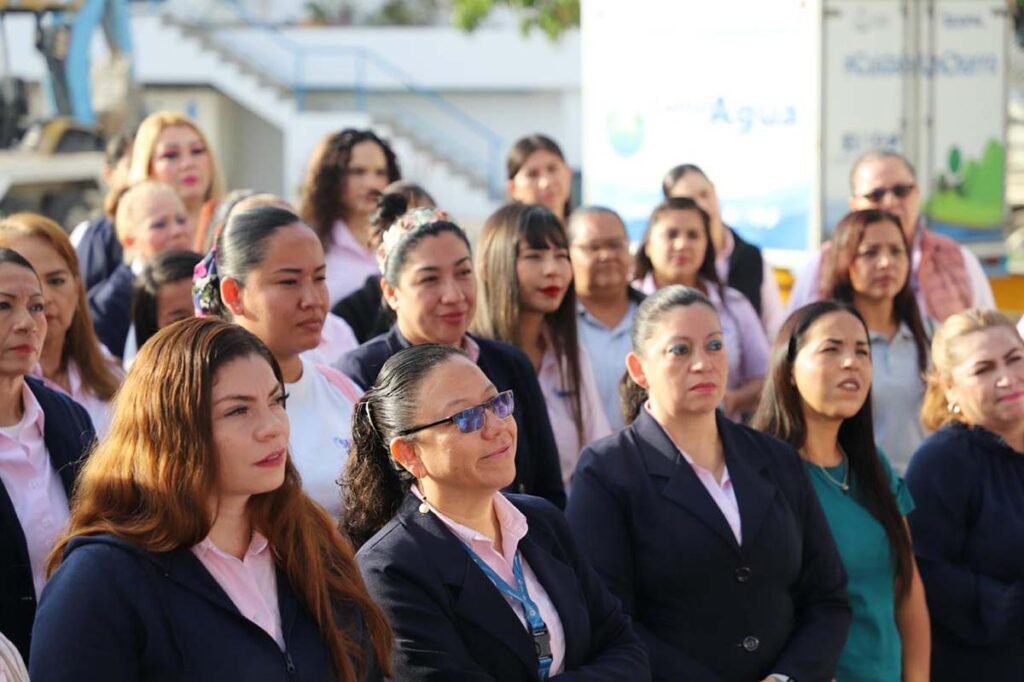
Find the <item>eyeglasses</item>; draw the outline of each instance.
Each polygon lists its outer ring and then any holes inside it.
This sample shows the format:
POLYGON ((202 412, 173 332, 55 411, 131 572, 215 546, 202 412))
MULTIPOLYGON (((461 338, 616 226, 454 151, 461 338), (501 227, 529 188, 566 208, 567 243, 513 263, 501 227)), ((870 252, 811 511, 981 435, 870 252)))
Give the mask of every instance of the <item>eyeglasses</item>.
POLYGON ((861 195, 861 197, 877 204, 883 201, 887 194, 891 193, 894 197, 902 199, 906 197, 916 189, 916 184, 911 183, 909 184, 897 184, 890 187, 883 187, 877 188, 868 193, 861 195))
POLYGON ((621 253, 627 249, 627 245, 625 241, 621 239, 612 239, 612 240, 573 244, 574 247, 589 255, 597 255, 601 250, 606 250, 612 253, 621 253))
POLYGON ((483 428, 485 421, 485 411, 489 410, 497 417, 503 420, 509 418, 514 410, 513 390, 506 390, 487 401, 478 405, 465 409, 450 416, 431 423, 418 426, 403 430, 397 433, 397 437, 407 436, 423 430, 451 422, 462 433, 472 433, 483 428))

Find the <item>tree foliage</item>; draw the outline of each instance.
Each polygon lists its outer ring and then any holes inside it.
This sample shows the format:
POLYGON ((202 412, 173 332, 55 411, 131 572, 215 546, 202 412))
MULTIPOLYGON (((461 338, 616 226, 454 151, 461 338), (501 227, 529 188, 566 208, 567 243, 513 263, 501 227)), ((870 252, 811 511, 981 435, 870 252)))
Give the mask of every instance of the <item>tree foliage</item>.
POLYGON ((520 15, 520 25, 523 33, 527 34, 535 28, 539 29, 554 41, 566 31, 579 26, 580 18, 580 9, 579 0, 452 0, 452 23, 465 31, 472 31, 479 27, 496 7, 503 6, 511 8, 520 15))

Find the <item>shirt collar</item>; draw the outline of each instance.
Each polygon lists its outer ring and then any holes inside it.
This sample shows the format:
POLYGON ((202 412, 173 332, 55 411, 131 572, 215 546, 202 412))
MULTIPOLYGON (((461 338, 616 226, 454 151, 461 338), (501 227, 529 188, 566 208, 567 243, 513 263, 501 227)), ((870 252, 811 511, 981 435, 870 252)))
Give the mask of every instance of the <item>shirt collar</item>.
POLYGON ((341 220, 337 220, 332 229, 332 237, 334 245, 339 248, 356 253, 364 257, 369 256, 376 262, 374 254, 368 249, 357 241, 354 235, 345 222, 341 220))
POLYGON ((913 340, 913 334, 909 327, 906 323, 901 321, 892 340, 881 333, 876 331, 869 331, 869 339, 872 343, 877 342, 890 343, 898 338, 902 340, 913 340))
MULTIPOLYGON (((221 549, 208 536, 195 546, 194 550, 197 556, 201 559, 208 553, 212 553, 222 558, 228 558, 237 560, 237 558, 221 549)), ((243 561, 261 554, 267 550, 269 546, 269 542, 266 537, 257 531, 253 531, 251 539, 246 551, 243 561)))
MULTIPOLYGON (((655 417, 651 410, 650 399, 644 403, 643 408, 662 431, 675 448, 678 453, 690 466, 698 476, 702 474, 713 477, 713 473, 709 470, 695 463, 691 456, 677 443, 673 440, 671 435, 655 417)), ((730 481, 730 477, 727 467, 723 461, 723 468, 722 475, 719 486, 724 488, 730 481)))
MULTIPOLYGON (((518 545, 528 530, 528 523, 524 514, 499 492, 494 495, 495 509, 502 535, 502 555, 510 564, 518 549, 518 545)), ((478 531, 458 523, 433 506, 425 497, 415 483, 411 487, 411 492, 419 499, 463 542, 475 551, 493 548, 492 540, 478 531)))

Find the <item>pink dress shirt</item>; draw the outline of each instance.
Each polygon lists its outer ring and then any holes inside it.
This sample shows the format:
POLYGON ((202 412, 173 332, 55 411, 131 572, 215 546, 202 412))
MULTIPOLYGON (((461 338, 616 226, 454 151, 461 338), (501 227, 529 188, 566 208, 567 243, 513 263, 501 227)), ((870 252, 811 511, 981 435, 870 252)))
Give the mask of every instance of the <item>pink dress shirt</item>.
MULTIPOLYGON (((474 530, 454 521, 429 504, 415 483, 411 489, 416 496, 427 503, 431 510, 460 541, 470 548, 499 576, 510 585, 516 584, 512 566, 520 541, 528 532, 527 518, 500 493, 495 493, 494 502, 502 537, 502 549, 500 553, 495 548, 491 539, 474 530)), ((543 586, 536 577, 525 558, 519 556, 527 589, 530 597, 536 605, 549 632, 552 655, 552 666, 550 672, 552 676, 563 672, 565 649, 565 638, 559 615, 543 586)), ((514 611, 524 628, 528 628, 523 608, 519 602, 503 594, 504 599, 514 611)))
POLYGON ((24 413, 22 420, 16 425, 0 428, 0 478, 12 503, 25 537, 37 601, 46 582, 44 562, 70 518, 68 499, 59 476, 52 466, 44 442, 44 413, 26 383, 22 390, 24 413))
MULTIPOLYGON (((658 423, 666 435, 676 448, 681 456, 692 468, 698 479, 705 488, 727 521, 738 544, 742 546, 742 534, 740 513, 734 487, 733 488, 727 467, 723 462, 723 470, 721 480, 716 480, 712 472, 696 464, 690 456, 676 443, 672 439, 670 434, 658 423)), ((649 401, 644 407, 653 418, 649 401)))
POLYGON ((363 286, 368 277, 380 274, 375 253, 359 243, 345 223, 340 220, 335 223, 332 232, 333 241, 325 254, 328 287, 331 307, 344 297, 363 286))
MULTIPOLYGON (((66 395, 81 405, 88 413, 92 422, 98 440, 102 439, 107 433, 112 416, 111 403, 100 398, 83 384, 81 376, 77 366, 73 361, 68 361, 67 374, 70 391, 43 376, 42 367, 38 364, 31 370, 31 375, 41 380, 46 387, 66 395)), ((123 379, 124 373, 116 363, 110 363, 110 367, 117 377, 119 381, 123 379)))
POLYGON ((192 551, 225 592, 242 615, 265 631, 275 640, 281 650, 285 650, 281 617, 279 609, 275 566, 272 551, 266 538, 254 531, 250 543, 242 560, 220 549, 208 537, 193 547, 192 551))
POLYGON ((582 449, 591 443, 612 433, 597 387, 589 355, 583 347, 579 347, 581 413, 583 425, 582 443, 577 434, 571 403, 572 390, 564 384, 555 353, 549 340, 538 371, 538 379, 545 401, 559 457, 564 486, 568 490, 582 449))

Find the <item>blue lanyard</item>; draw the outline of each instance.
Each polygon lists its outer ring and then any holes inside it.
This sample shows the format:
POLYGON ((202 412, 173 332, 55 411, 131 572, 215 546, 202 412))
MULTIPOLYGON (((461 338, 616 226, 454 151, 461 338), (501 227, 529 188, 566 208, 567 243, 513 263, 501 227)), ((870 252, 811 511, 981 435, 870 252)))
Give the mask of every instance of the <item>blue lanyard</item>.
POLYGON ((519 553, 517 552, 513 561, 513 574, 517 582, 518 590, 512 587, 489 566, 470 548, 464 545, 471 558, 502 594, 514 599, 522 605, 530 634, 533 639, 539 667, 539 676, 541 680, 548 680, 553 659, 549 632, 542 618, 536 605, 530 597, 523 574, 519 553))

